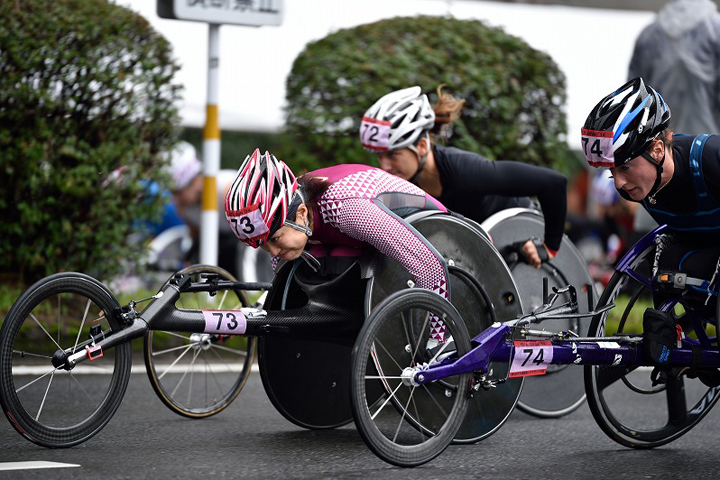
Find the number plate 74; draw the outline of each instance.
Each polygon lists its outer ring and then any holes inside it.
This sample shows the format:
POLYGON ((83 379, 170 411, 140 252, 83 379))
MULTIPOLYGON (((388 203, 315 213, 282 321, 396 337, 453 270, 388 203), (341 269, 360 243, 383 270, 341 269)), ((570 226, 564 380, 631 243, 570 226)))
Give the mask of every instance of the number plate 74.
POLYGON ((536 375, 545 375, 548 366, 551 362, 553 357, 553 348, 550 340, 514 340, 513 359, 510 368, 509 377, 516 377, 536 375))

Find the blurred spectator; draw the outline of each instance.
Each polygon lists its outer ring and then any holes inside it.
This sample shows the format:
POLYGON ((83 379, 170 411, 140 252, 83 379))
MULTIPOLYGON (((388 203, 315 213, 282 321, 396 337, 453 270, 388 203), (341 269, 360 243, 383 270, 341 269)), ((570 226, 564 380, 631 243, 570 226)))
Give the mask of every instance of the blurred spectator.
MULTIPOLYGON (((645 82, 661 92, 665 102, 673 106, 670 129, 678 133, 695 134, 720 132, 720 15, 714 2, 710 0, 672 0, 661 9, 656 20, 642 31, 637 40, 629 67, 628 78, 642 77, 645 82)), ((644 209, 638 209, 634 223, 633 242, 658 225, 644 209)))
POLYGON ((169 172, 171 179, 172 204, 169 209, 175 208, 177 214, 189 228, 193 239, 197 238, 199 227, 199 217, 191 210, 198 205, 201 199, 203 186, 202 164, 198 158, 195 147, 188 142, 180 141, 171 152, 171 161, 169 167, 169 172))
POLYGON ((629 68, 628 78, 642 77, 646 83, 662 93, 664 100, 674 108, 670 128, 677 133, 695 134, 720 132, 720 89, 718 83, 720 79, 720 15, 714 2, 710 0, 672 0, 661 9, 655 21, 643 30, 637 40, 629 68))

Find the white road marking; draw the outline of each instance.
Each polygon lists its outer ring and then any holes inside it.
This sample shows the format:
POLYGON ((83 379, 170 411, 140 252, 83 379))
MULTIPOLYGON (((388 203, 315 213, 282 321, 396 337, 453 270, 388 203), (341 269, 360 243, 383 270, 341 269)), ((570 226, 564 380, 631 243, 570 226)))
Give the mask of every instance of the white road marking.
POLYGON ((22 462, 10 462, 0 463, 0 471, 17 470, 36 469, 59 468, 63 468, 80 467, 80 465, 45 461, 24 461, 22 462))
MULTIPOLYGON (((238 373, 242 371, 242 365, 211 364, 209 368, 204 364, 196 365, 192 369, 194 373, 201 373, 207 370, 216 373, 226 373, 231 372, 238 373)), ((13 369, 13 375, 41 375, 50 371, 53 367, 43 366, 15 366, 13 369)), ((78 365, 72 371, 73 374, 110 374, 110 371, 90 366, 78 365)), ((136 374, 145 374, 146 370, 144 365, 133 365, 131 369, 131 373, 136 374)), ((259 367, 256 363, 251 366, 251 372, 259 372, 259 367)), ((185 372, 186 366, 180 367, 176 366, 174 371, 185 372)), ((167 367, 159 366, 155 370, 160 373, 165 371, 167 367)), ((57 370, 58 375, 66 372, 62 370, 57 370)))

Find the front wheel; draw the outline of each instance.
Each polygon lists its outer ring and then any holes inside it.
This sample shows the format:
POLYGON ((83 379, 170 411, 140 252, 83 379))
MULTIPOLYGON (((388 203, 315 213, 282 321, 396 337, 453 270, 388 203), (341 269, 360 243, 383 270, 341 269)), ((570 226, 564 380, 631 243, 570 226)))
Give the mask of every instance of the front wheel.
MULTIPOLYGON (((152 387, 162 402, 171 410, 179 415, 191 418, 202 418, 212 416, 227 408, 238 395, 249 378, 256 351, 256 337, 164 331, 149 331, 144 341, 144 356, 147 373, 152 387)), ((235 310, 249 305, 243 291, 224 290, 212 295, 207 292, 182 292, 176 304, 180 308, 190 309, 235 310)), ((194 265, 177 272, 191 276, 193 282, 202 282, 204 274, 218 274, 220 280, 237 281, 228 272, 218 267, 206 265, 194 265)))
MULTIPOLYGON (((669 378, 667 384, 652 386, 651 375, 652 367, 634 366, 597 366, 587 365, 585 369, 585 385, 589 407, 597 423, 610 438, 625 446, 636 448, 653 448, 675 440, 695 426, 710 410, 719 398, 720 388, 709 388, 698 379, 690 379, 684 376, 675 379, 669 378)), ((589 331, 590 336, 604 337, 619 334, 641 335, 644 309, 653 306, 649 272, 653 249, 652 245, 638 255, 632 266, 637 278, 644 278, 644 284, 621 272, 615 272, 597 305, 598 309, 615 301, 616 307, 592 319, 589 331)), ((678 303, 674 310, 689 339, 708 338, 705 330, 708 324, 700 312, 684 307, 678 303)))
POLYGON ((434 361, 424 351, 429 335, 429 315, 436 315, 443 320, 447 328, 446 337, 452 336, 455 343, 456 355, 460 356, 470 351, 470 341, 464 322, 455 308, 438 294, 424 290, 404 290, 391 295, 375 308, 360 332, 351 356, 351 402, 356 425, 363 439, 373 452, 388 463, 400 466, 417 466, 432 460, 450 444, 461 426, 468 408, 470 373, 457 375, 416 387, 401 375, 407 368, 417 368, 434 361), (386 392, 380 399, 367 393, 379 390, 386 392))
POLYGON ((71 353, 82 348, 82 344, 88 340, 91 328, 99 329, 106 334, 120 330, 120 325, 115 316, 118 303, 114 296, 95 279, 81 273, 61 273, 40 280, 19 297, 5 317, 0 334, 0 403, 5 414, 15 429, 32 442, 45 447, 69 447, 84 442, 101 430, 116 412, 124 395, 130 376, 132 361, 131 343, 127 342, 105 351, 93 361, 87 360, 68 370, 52 366, 53 355, 59 355, 60 349, 71 353))

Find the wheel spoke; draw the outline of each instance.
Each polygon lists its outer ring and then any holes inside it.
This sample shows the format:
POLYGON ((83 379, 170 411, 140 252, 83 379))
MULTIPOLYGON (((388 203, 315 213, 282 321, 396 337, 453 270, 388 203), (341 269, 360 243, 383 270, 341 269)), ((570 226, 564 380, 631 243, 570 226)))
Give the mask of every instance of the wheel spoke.
MULTIPOLYGON (((232 371, 232 368, 230 364, 217 352, 215 348, 210 348, 210 350, 221 363, 226 367, 227 371, 232 371)), ((214 344, 213 347, 215 346, 214 344)))
MULTIPOLYGON (((196 358, 200 351, 195 351, 192 359, 188 367, 187 367, 171 394, 173 397, 177 391, 177 390, 182 383, 188 372, 192 373, 193 366, 196 358)), ((163 374, 163 376, 177 363, 180 359, 180 356, 163 374)), ((184 356, 187 351, 182 354, 184 356)))
POLYGON ((87 390, 78 380, 75 375, 73 375, 71 371, 70 373, 70 377, 77 385, 83 392, 89 400, 92 400, 92 397, 87 390))
POLYGON ((53 356, 28 352, 26 351, 17 350, 13 350, 13 354, 19 355, 21 357, 32 357, 46 359, 51 360, 53 356))
POLYGON ((53 369, 45 373, 33 380, 19 388, 16 389, 17 394, 18 393, 40 380, 48 375, 52 375, 58 369, 54 368, 53 369))
POLYGON ((153 351, 152 354, 153 357, 158 356, 176 351, 185 349, 186 350, 190 348, 198 346, 201 342, 194 342, 187 345, 182 345, 168 348, 164 350, 158 351, 153 351))
POLYGON ((399 383, 397 387, 390 394, 376 411, 375 413, 371 415, 371 419, 375 419, 378 414, 379 414, 395 395, 395 393, 399 390, 403 383, 399 383))
POLYGON ((188 334, 185 335, 176 333, 177 332, 163 331, 158 331, 155 333, 161 333, 180 338, 185 340, 189 342, 191 341, 190 335, 188 334))
POLYGON ((185 347, 185 351, 182 352, 166 369, 158 378, 158 379, 162 379, 167 373, 171 371, 174 366, 192 349, 192 345, 189 345, 185 347))
POLYGON ((411 388, 410 394, 408 400, 404 406, 401 410, 402 414, 397 426, 395 433, 392 440, 393 442, 397 442, 397 437, 404 422, 407 411, 408 406, 412 400, 414 392, 415 392, 415 388, 411 388))
POLYGON ((44 407, 45 401, 47 397, 48 392, 51 386, 52 382, 54 378, 54 370, 51 374, 41 402, 36 416, 34 421, 39 421, 39 418, 44 407))
POLYGON ((75 343, 73 347, 72 351, 73 355, 76 351, 78 343, 79 345, 79 340, 88 314, 91 302, 90 298, 86 303, 84 315, 83 315, 80 327, 79 326, 78 332, 75 343))
POLYGON ((225 289, 223 292, 222 290, 222 295, 218 304, 217 307, 218 310, 223 310, 223 306, 228 293, 227 289, 226 291, 225 289))
MULTIPOLYGON (((205 357, 203 357, 206 367, 206 374, 205 376, 206 386, 205 390, 207 395, 209 389, 207 385, 208 379, 209 376, 213 379, 218 392, 221 397, 223 394, 223 388, 215 372, 205 357)), ((225 364, 228 369, 230 369, 229 365, 225 364)), ((208 405, 208 401, 206 397, 206 405, 208 405)), ((218 352, 213 352, 216 354, 218 352)))
POLYGON ((213 343, 211 347, 211 349, 216 349, 243 356, 247 356, 247 351, 238 349, 235 349, 214 343, 213 343))
POLYGON ((56 345, 58 349, 62 350, 62 348, 55 340, 36 317, 31 312, 30 315, 31 317, 35 322, 54 344, 56 345))

